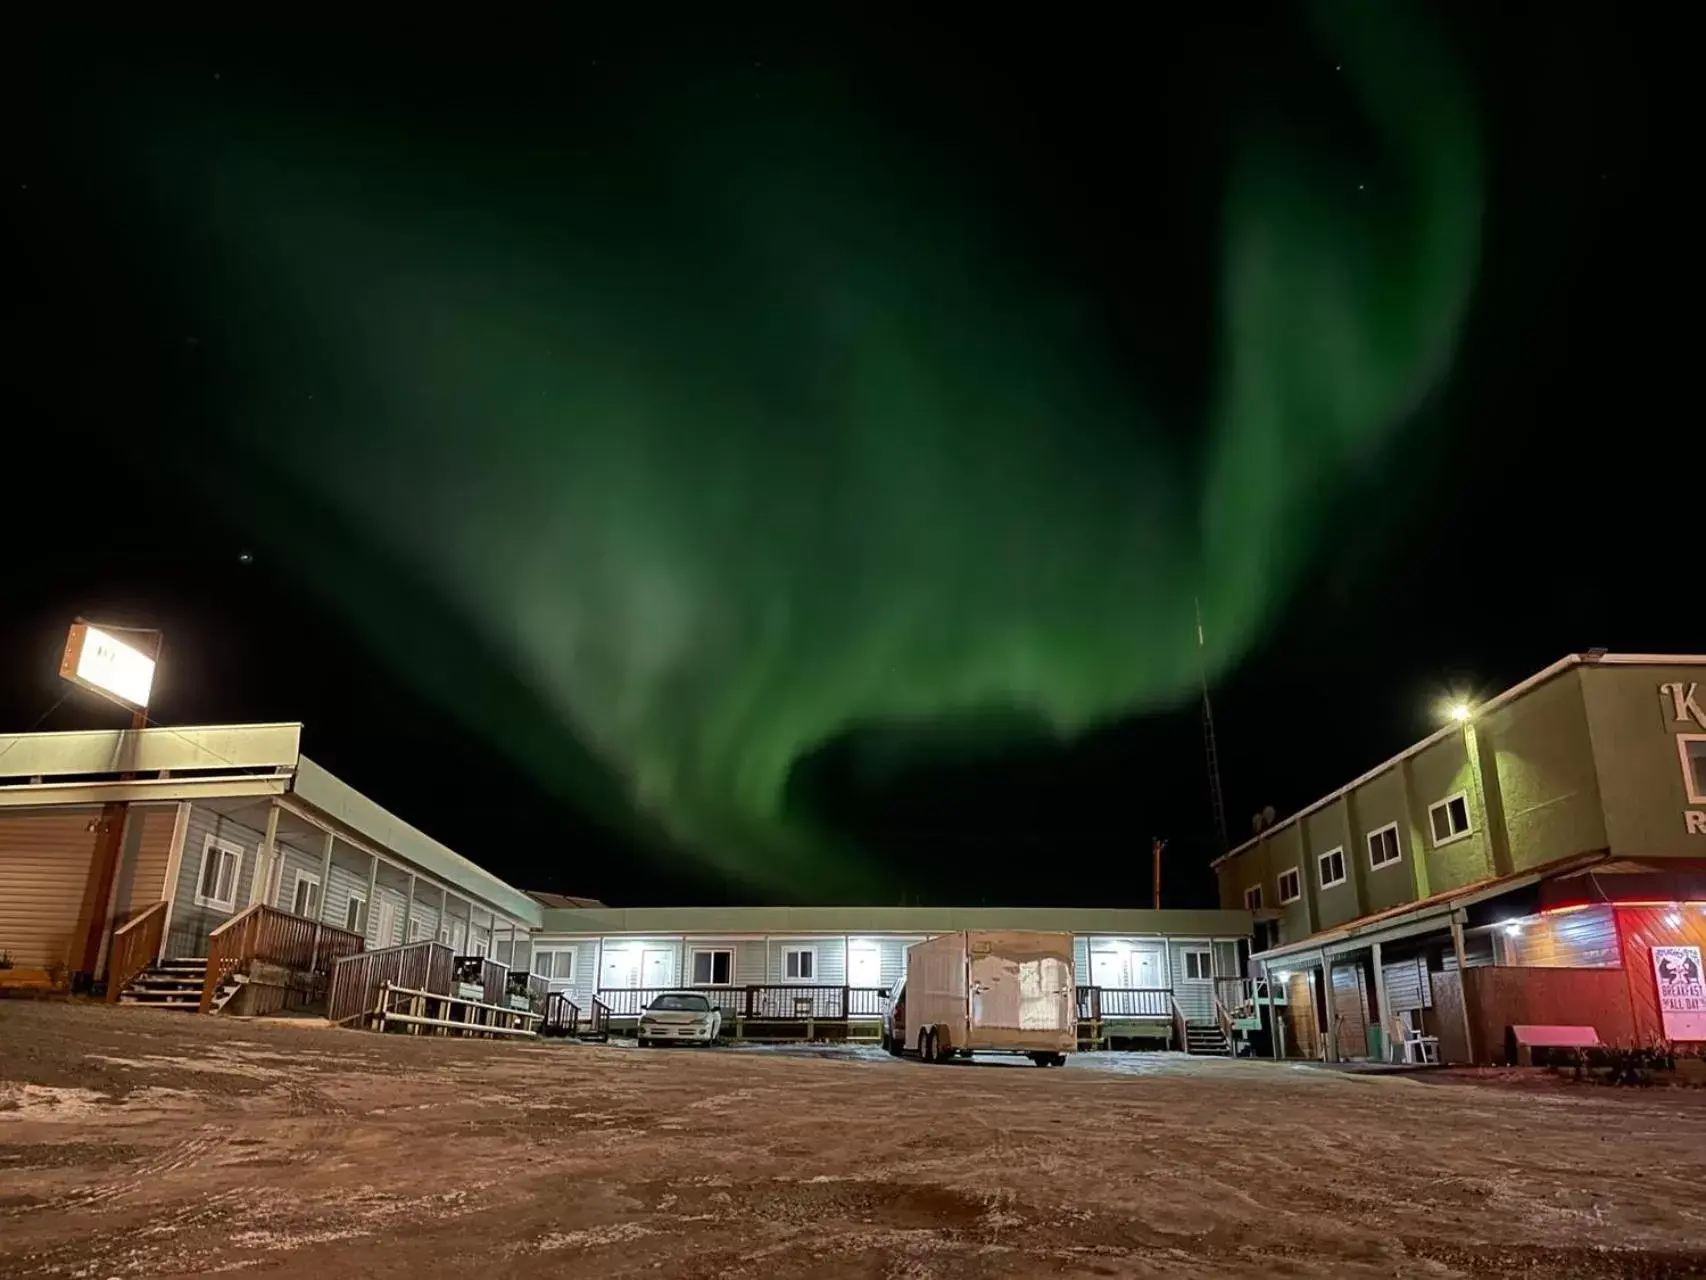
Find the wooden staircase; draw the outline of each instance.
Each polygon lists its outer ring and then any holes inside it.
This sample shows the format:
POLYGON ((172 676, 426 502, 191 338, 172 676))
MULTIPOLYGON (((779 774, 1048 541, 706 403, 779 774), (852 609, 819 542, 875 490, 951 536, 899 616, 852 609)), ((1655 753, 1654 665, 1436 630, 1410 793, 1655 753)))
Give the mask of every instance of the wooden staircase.
POLYGON ((1225 1032, 1217 1020, 1187 1020, 1185 1024, 1185 1048, 1187 1053, 1195 1055, 1219 1056, 1232 1057, 1232 1049, 1225 1032))
MULTIPOLYGON (((206 958, 179 958, 151 964, 123 987, 117 1003, 191 1012, 199 1011, 207 967, 206 958)), ((219 1012, 242 985, 234 978, 222 983, 215 996, 213 1011, 219 1012)))

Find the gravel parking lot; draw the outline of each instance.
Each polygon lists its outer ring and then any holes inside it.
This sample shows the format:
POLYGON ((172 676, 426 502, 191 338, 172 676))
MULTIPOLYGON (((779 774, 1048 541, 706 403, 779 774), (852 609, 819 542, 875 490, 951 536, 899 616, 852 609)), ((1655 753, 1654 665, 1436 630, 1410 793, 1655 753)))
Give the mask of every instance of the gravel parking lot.
POLYGON ((1706 1274, 1706 1092, 1349 1075, 1308 1067, 1135 1055, 1084 1055, 1062 1072, 979 1064, 927 1067, 864 1050, 636 1050, 614 1046, 465 1043, 95 1006, 0 1001, 0 1276, 169 1276, 231 1271, 318 1276, 1220 1276, 1690 1276, 1706 1274))

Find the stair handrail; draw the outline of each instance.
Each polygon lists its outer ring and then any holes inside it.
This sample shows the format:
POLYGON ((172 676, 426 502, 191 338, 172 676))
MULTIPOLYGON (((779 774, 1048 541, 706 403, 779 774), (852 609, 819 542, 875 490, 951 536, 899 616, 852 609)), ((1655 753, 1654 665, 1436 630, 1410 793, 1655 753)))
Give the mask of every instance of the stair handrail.
POLYGON ((1169 999, 1171 1010, 1174 1035, 1181 1050, 1186 1053, 1190 1054, 1187 1021, 1177 1000, 1176 995, 1170 992, 1169 999))
POLYGON ((163 900, 153 904, 114 930, 110 944, 107 980, 107 1003, 117 1003, 124 989, 145 971, 159 956, 169 902, 163 900))
POLYGON ((1225 1039, 1228 1055, 1236 1057, 1236 1044, 1234 1034, 1234 1021, 1230 1012, 1217 995, 1215 999, 1216 1018, 1222 1035, 1225 1039))

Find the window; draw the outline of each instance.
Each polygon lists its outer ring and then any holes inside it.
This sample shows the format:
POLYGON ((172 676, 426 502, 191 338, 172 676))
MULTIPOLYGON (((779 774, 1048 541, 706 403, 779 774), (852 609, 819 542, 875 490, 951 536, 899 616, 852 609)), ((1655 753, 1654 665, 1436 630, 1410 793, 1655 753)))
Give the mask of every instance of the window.
POLYGON ((1461 792, 1429 807, 1429 814, 1434 844, 1438 846, 1469 835, 1471 828, 1466 792, 1461 792))
POLYGON ((1706 735, 1688 734, 1678 734, 1677 739, 1683 774, 1685 791, 1690 804, 1706 804, 1706 735))
POLYGON ((1318 861, 1319 866, 1320 884, 1322 888, 1329 888, 1344 882, 1346 878, 1345 864, 1342 848, 1335 848, 1319 856, 1318 861))
POLYGON ((1254 885, 1246 888, 1244 895, 1244 902, 1246 909, 1254 911, 1262 909, 1262 889, 1260 885, 1254 885))
POLYGON ((1186 980, 1210 981, 1213 975, 1212 953, 1205 949, 1192 949, 1183 951, 1184 973, 1186 980))
POLYGON ((1301 878, 1298 869, 1294 867, 1280 873, 1277 884, 1280 904, 1288 904, 1301 898, 1301 878))
POLYGON ((733 952, 727 949, 697 949, 692 952, 692 974, 691 985, 702 986, 733 984, 733 952))
POLYGON ((542 977, 555 986, 566 987, 574 983, 576 964, 576 950, 572 948, 560 949, 536 949, 533 954, 531 970, 534 975, 542 977))
POLYGON ((438 930, 437 938, 437 942, 444 945, 450 945, 451 939, 451 932, 448 925, 441 925, 438 930))
POLYGON ((1400 849, 1397 825, 1393 823, 1370 833, 1367 838, 1370 869, 1377 869, 1396 864, 1400 859, 1400 849))
POLYGON ((296 870, 292 898, 291 912, 298 916, 314 919, 318 918, 320 902, 320 883, 317 875, 296 870))
POLYGON ((789 947, 784 952, 783 976, 786 981, 812 982, 816 980, 816 947, 789 947))
POLYGON ((354 933, 364 933, 366 924, 366 900, 360 895, 353 893, 349 897, 346 907, 344 927, 347 931, 354 933))
POLYGON ((410 941, 417 941, 426 940, 429 936, 430 931, 426 921, 418 916, 413 916, 410 921, 410 941))
POLYGON ((241 846, 210 836, 205 841, 195 900, 198 905, 230 910, 234 908, 244 851, 241 846))

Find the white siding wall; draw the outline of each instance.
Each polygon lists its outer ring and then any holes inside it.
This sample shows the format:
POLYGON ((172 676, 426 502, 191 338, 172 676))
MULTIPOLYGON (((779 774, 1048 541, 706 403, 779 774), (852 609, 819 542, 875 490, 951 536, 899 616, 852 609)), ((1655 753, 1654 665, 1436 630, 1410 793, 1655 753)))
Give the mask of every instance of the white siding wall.
POLYGON ((761 961, 756 976, 750 979, 752 983, 818 985, 841 986, 846 982, 846 938, 842 935, 820 935, 768 940, 768 946, 762 942, 756 944, 761 961), (789 950, 807 948, 815 951, 815 976, 809 980, 789 979, 786 975, 786 954, 789 950))
MULTIPOLYGON (((283 865, 278 881, 276 896, 272 905, 283 911, 292 911, 297 873, 305 874, 308 878, 316 880, 320 878, 321 855, 310 854, 306 849, 277 840, 276 845, 281 854, 283 865)), ((322 885, 322 899, 325 890, 322 885)))
POLYGON ((191 808, 172 913, 168 943, 170 956, 205 956, 207 934, 233 915, 247 908, 263 836, 262 832, 225 817, 196 804, 191 808), (233 909, 228 911, 197 905, 195 898, 201 874, 204 850, 210 836, 238 845, 243 850, 233 909))
POLYGON ((329 875, 329 882, 324 891, 325 910, 322 918, 328 923, 340 928, 345 925, 350 897, 365 898, 367 891, 367 877, 365 872, 358 872, 340 865, 335 857, 329 875))
POLYGON ((1206 951, 1212 953, 1212 944, 1207 940, 1172 939, 1171 944, 1173 971, 1173 991, 1175 1000, 1187 1019, 1206 1020, 1214 1017, 1214 988, 1212 980, 1201 981, 1187 979, 1185 954, 1189 951, 1206 951))

